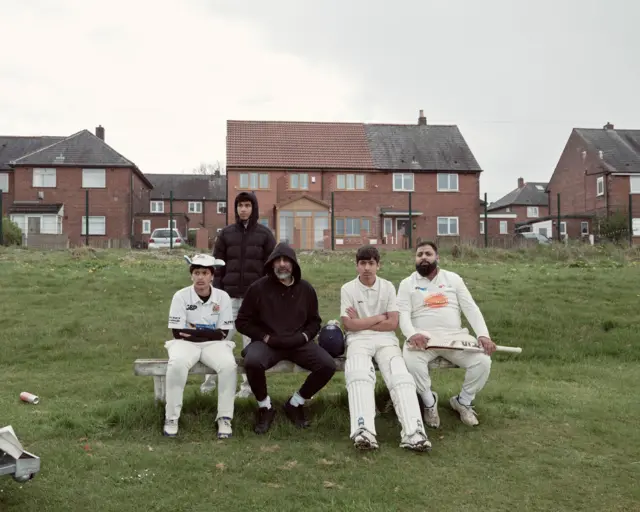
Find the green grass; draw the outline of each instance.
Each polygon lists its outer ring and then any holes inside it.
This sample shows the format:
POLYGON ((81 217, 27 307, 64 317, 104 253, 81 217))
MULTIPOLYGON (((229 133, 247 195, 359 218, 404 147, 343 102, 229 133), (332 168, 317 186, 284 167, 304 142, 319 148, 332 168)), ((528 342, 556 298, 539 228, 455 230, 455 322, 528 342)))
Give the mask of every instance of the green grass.
MULTIPOLYGON (((101 511, 220 510, 461 511, 640 510, 639 345, 640 255, 638 251, 578 246, 490 252, 471 248, 442 253, 442 266, 461 273, 481 308, 496 342, 524 347, 521 355, 496 355, 489 383, 475 401, 481 424, 473 429, 463 426, 445 402, 460 387, 463 370, 441 370, 434 373, 434 388, 441 394, 441 429, 429 432, 435 449, 429 454, 413 454, 398 448, 400 430, 393 412, 382 412, 377 419, 381 449, 376 453, 356 453, 348 438, 348 410, 343 375, 339 373, 311 404, 313 427, 300 433, 278 416, 271 432, 262 438, 252 433, 254 401, 237 400, 233 440, 216 441, 213 420, 217 397, 199 394, 200 378, 189 378, 179 439, 162 437, 163 408, 154 406, 152 379, 132 375, 135 358, 165 357, 166 321, 172 292, 190 282, 182 254, 83 250, 43 253, 19 249, 0 249, 0 321, 1 345, 0 426, 11 424, 26 448, 42 458, 42 471, 28 484, 19 484, 7 476, 0 479, 0 511, 101 511), (21 390, 38 394, 42 400, 36 407, 18 401, 21 390)), ((318 289, 323 321, 338 317, 339 286, 354 276, 353 254, 301 254, 303 273, 318 289)), ((381 275, 396 284, 414 269, 410 252, 384 254, 381 275)), ((273 375, 269 377, 270 392, 279 405, 302 381, 305 375, 273 375)), ((379 381, 378 402, 382 410, 388 395, 379 381)))

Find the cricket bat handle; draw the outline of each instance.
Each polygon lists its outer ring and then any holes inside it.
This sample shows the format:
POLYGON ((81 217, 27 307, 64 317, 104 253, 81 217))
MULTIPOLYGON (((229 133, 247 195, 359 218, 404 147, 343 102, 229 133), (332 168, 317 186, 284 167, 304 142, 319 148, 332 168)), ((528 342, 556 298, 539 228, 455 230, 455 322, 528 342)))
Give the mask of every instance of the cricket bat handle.
POLYGON ((513 353, 519 353, 523 352, 521 347, 516 347, 506 346, 496 345, 496 351, 502 352, 513 353))

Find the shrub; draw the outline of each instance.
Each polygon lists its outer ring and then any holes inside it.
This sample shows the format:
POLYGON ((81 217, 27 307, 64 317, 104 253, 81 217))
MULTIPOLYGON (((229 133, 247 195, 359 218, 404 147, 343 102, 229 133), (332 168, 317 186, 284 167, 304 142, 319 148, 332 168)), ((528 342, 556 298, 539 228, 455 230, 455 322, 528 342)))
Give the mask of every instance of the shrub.
POLYGON ((2 217, 3 245, 21 245, 22 241, 22 233, 20 229, 16 223, 12 221, 7 217, 2 217))

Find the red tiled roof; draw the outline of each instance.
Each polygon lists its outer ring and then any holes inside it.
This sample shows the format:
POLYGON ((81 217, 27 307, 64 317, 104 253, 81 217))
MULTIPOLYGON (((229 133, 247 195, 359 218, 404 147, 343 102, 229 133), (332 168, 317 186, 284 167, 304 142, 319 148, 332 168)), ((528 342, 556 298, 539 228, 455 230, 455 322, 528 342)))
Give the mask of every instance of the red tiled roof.
POLYGON ((240 121, 228 120, 227 125, 227 167, 303 168, 376 169, 366 137, 364 124, 360 123, 279 122, 275 121, 240 121))

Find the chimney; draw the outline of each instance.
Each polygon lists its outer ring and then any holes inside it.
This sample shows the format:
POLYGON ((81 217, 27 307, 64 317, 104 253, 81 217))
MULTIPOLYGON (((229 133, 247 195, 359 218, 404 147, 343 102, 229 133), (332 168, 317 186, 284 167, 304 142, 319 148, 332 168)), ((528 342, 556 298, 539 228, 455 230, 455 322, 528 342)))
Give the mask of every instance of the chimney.
POLYGON ((612 130, 614 129, 614 125, 608 122, 607 124, 603 126, 603 129, 606 130, 612 130))
POLYGON ((97 137, 104 141, 105 139, 105 130, 100 124, 96 129, 95 133, 97 137))
POLYGON ((524 184, 524 180, 521 176, 519 179, 518 177, 518 187, 519 189, 524 187, 525 183, 524 184))
POLYGON ((419 115, 418 124, 420 126, 426 126, 427 122, 425 115, 424 117, 424 112, 421 108, 419 111, 419 115))

